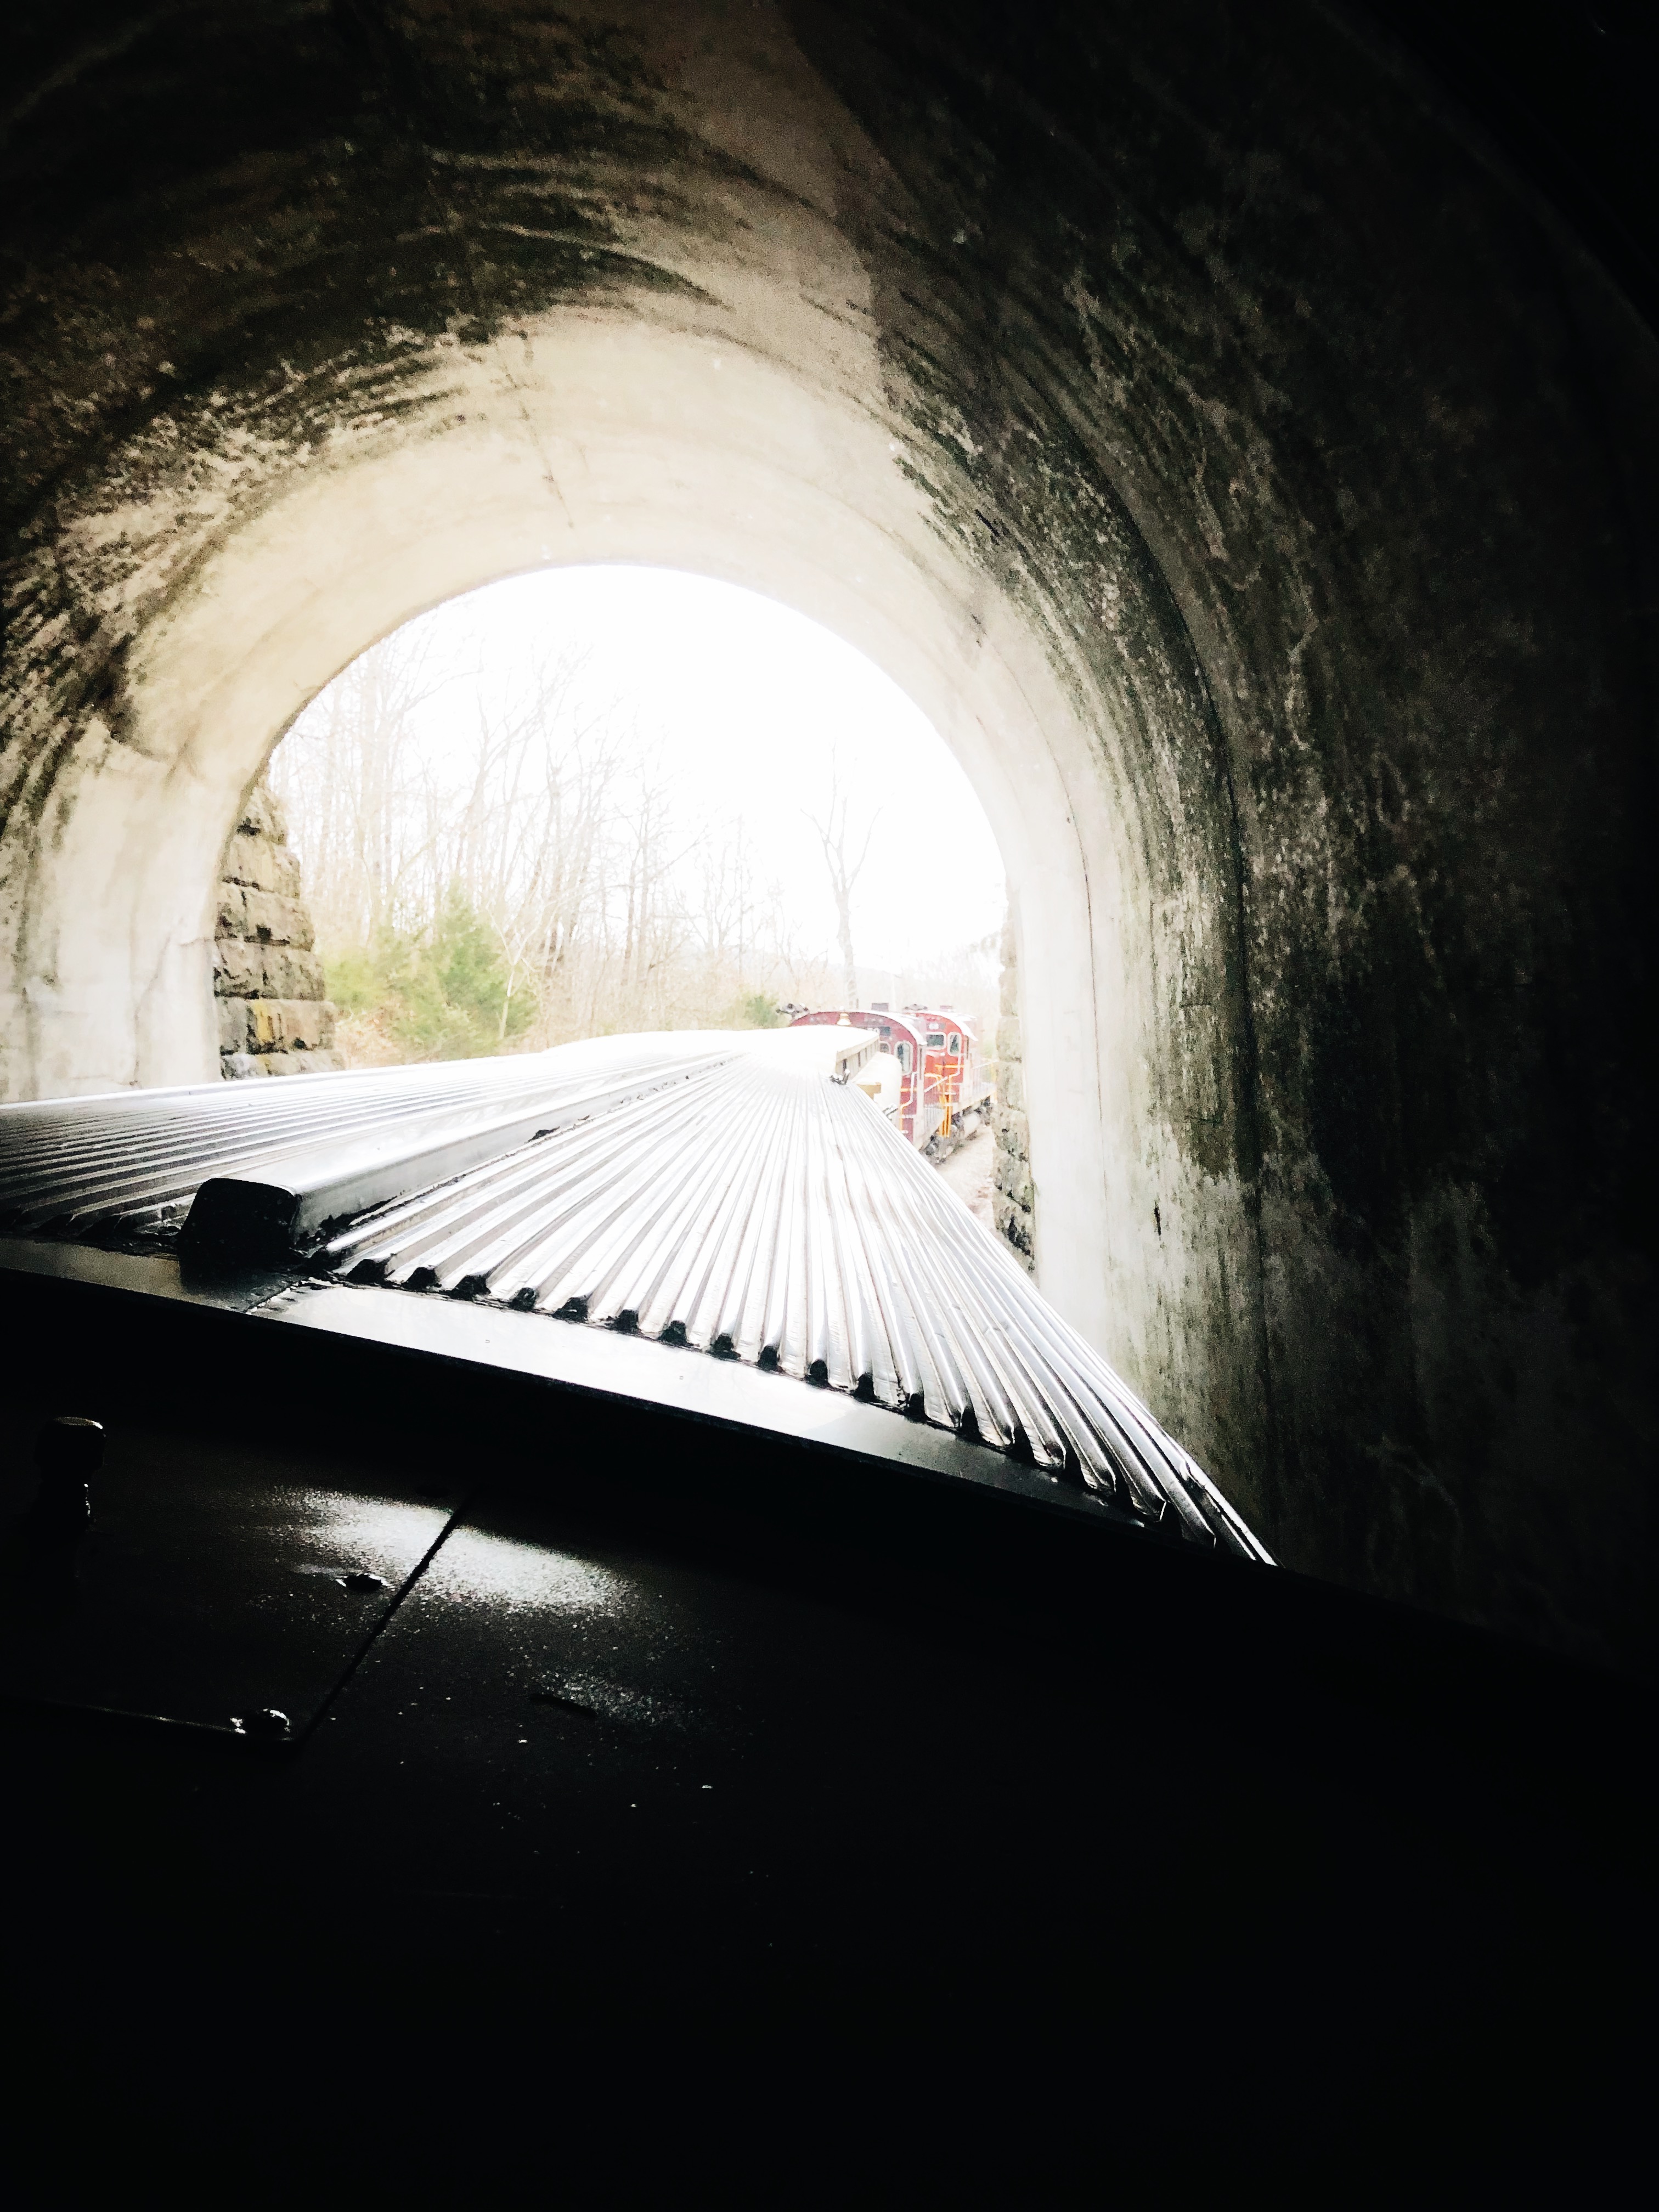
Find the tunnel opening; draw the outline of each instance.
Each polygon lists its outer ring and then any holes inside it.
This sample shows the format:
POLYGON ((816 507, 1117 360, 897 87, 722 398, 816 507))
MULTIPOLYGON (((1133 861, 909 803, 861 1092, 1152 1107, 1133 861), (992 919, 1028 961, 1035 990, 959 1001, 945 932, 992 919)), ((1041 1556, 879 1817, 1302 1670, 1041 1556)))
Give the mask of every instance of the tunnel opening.
POLYGON ((752 592, 672 571, 612 567, 547 570, 489 586, 407 623, 354 660, 301 714, 249 794, 222 864, 212 975, 222 1073, 234 1080, 531 1051, 617 1031, 747 1029, 849 1020, 880 1037, 882 1051, 858 1083, 1030 1268, 1036 1227, 1023 1089, 1016 951, 995 834, 939 733, 879 669, 812 622, 752 592))
POLYGON ((750 592, 673 572, 616 567, 550 570, 486 588, 407 624, 354 661, 301 715, 264 771, 300 866, 321 975, 346 1022, 339 1048, 350 1066, 527 1049, 621 1030, 773 1025, 792 1007, 954 1003, 993 1052, 1006 899, 995 836, 945 744, 889 678, 817 624, 750 592), (457 951, 447 996, 438 950, 453 939, 457 951))

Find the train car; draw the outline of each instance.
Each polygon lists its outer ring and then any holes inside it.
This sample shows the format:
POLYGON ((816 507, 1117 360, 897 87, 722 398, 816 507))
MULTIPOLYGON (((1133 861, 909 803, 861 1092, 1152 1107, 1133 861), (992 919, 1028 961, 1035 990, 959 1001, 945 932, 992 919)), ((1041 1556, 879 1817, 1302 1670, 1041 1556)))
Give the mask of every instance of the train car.
POLYGON ((907 1010, 907 1018, 921 1026, 925 1076, 940 1112, 939 1139, 945 1144, 971 1133, 988 1115, 991 1086, 981 1066, 976 1037, 972 1027, 947 1006, 933 1010, 915 1005, 907 1010))
POLYGON ((977 1127, 988 1111, 990 1086, 980 1066, 976 1041, 972 1028, 948 1008, 932 1010, 915 1005, 896 1013, 881 1001, 866 1007, 835 1007, 798 1014, 791 1027, 848 1025, 878 1033, 883 1051, 896 1063, 896 1078, 886 1075, 878 1100, 902 1134, 915 1149, 938 1153, 947 1151, 977 1127))
POLYGON ((887 1006, 878 1004, 868 1008, 830 1008, 798 1014, 790 1025, 796 1029, 845 1024, 877 1034, 882 1051, 896 1064, 896 1081, 890 1076, 878 1101, 902 1136, 918 1149, 926 1149, 944 1118, 938 1102, 936 1084, 930 1088, 927 1078, 926 1027, 911 1015, 894 1015, 887 1006))

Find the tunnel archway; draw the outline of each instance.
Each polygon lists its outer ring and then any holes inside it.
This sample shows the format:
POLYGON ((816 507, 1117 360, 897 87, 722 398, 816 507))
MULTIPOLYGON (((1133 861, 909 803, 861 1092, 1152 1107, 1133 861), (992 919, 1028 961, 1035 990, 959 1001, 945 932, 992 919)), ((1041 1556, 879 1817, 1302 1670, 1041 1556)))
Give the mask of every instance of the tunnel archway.
POLYGON ((1289 1562, 1607 1656, 1640 1642, 1629 1124, 1582 1103, 1629 1095, 1618 1010, 1632 998, 1634 847, 1653 698, 1640 506, 1650 489, 1654 343, 1593 261, 1397 53, 1336 11, 1285 0, 1243 30, 1227 13, 1049 12, 1016 45, 991 11, 453 5, 200 8, 139 19, 113 44, 76 16, 41 44, 10 137, 15 378, 4 889, 6 1087, 14 1097, 206 1074, 207 886, 245 788, 304 702, 371 640, 443 598, 539 562, 627 559, 684 566, 769 592, 842 632, 905 685, 958 752, 999 830, 1014 888, 1042 1286, 1154 1401, 1289 1562))

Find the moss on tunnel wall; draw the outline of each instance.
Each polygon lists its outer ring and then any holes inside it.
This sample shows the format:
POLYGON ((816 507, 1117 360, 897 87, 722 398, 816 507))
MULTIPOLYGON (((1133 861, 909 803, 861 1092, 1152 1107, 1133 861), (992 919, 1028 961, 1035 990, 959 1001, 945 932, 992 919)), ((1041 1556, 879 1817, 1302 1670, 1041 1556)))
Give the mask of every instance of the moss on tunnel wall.
POLYGON ((21 1023, 64 1023, 37 892, 77 799, 68 767, 143 747, 129 661, 224 546, 322 469, 459 431, 491 346, 493 404, 518 405, 504 345, 538 315, 712 317, 710 258, 771 254, 830 330, 867 331, 878 372, 868 388, 824 346, 823 375, 891 440, 912 506, 969 592, 958 629, 966 664, 999 605, 1018 610, 1086 741, 1057 747, 1066 804, 1043 834, 1081 858, 1093 1005, 1056 1005, 1041 966, 1020 963, 1038 1255, 1060 1244, 1085 1172, 1107 1182, 1099 1269, 1128 1328, 1127 1364, 1216 1464, 1289 1563, 1631 1664, 1651 1666, 1645 1111, 1636 1030, 1646 987, 1643 828, 1652 814, 1655 343, 1547 210, 1376 34, 1309 0, 1140 7, 800 4, 756 8, 264 3, 136 19, 71 6, 24 41, 25 100, 0 153, 7 212, 5 879, 21 1023), (1046 1138, 1038 1101, 1073 1030, 1111 1142, 1098 1167, 1046 1138), (830 228, 861 292, 807 244, 809 219, 830 228))

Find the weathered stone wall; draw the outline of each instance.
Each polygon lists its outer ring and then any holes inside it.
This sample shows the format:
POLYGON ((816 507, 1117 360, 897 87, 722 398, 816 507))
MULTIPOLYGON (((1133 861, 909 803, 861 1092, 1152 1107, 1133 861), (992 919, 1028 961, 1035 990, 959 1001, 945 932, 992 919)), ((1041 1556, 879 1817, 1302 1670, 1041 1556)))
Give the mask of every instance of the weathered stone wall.
POLYGON ((1013 920, 1011 915, 1004 932, 999 1024, 996 1034, 998 1074, 992 1125, 997 1150, 993 1199, 994 1218, 997 1230, 1028 1271, 1036 1267, 1036 1194, 1030 1170, 1029 1123, 1026 1112, 1018 992, 1018 947, 1013 920))
POLYGON ((326 999, 323 968, 315 952, 313 922, 303 901, 299 860, 287 843, 287 823, 278 801, 263 781, 254 785, 226 848, 219 888, 213 969, 222 1071, 228 1079, 331 1072, 343 1067, 343 1057, 334 1048, 335 1010, 326 999))

